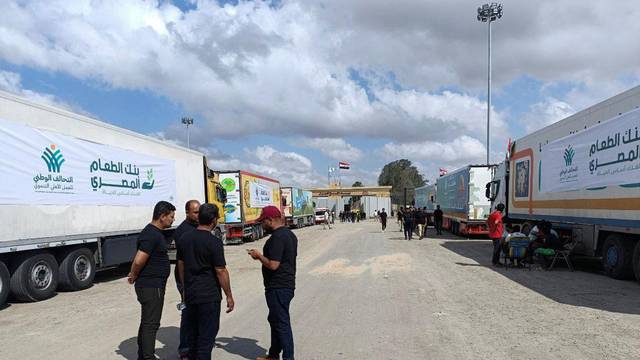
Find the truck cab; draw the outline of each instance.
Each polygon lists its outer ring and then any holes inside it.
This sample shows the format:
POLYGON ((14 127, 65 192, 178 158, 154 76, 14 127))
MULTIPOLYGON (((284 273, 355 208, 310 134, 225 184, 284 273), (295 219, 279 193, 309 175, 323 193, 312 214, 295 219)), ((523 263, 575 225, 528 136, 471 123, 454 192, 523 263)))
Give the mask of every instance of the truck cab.
POLYGON ((507 199, 507 195, 509 180, 509 165, 508 161, 504 161, 492 169, 492 180, 486 184, 486 192, 485 194, 487 198, 491 203, 491 209, 494 209, 496 205, 501 203, 507 206, 508 204, 507 199))

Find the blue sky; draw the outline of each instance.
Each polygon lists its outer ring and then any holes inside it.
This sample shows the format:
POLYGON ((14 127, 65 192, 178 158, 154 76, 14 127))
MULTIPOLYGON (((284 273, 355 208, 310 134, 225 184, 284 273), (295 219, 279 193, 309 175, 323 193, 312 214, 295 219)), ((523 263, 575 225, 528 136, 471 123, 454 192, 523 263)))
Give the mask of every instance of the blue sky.
MULTIPOLYGON (((404 9, 384 1, 281 1, 268 3, 244 1, 117 1, 90 2, 68 1, 4 3, 0 10, 17 20, 0 26, 0 89, 29 97, 39 93, 43 98, 125 128, 184 144, 186 135, 179 118, 186 115, 195 118, 193 145, 209 155, 211 166, 241 167, 288 179, 297 185, 324 186, 327 167, 342 159, 354 165, 343 181, 373 183, 382 166, 393 159, 410 158, 427 177, 434 177, 439 167, 453 168, 484 159, 486 108, 486 39, 481 24, 459 19, 458 14, 469 7, 463 0, 441 5, 433 22, 426 22, 419 15, 431 8, 424 1, 404 2, 404 9)), ((621 47, 616 41, 607 41, 607 35, 638 27, 632 2, 620 3, 628 12, 614 21, 597 17, 599 5, 568 1, 542 1, 537 9, 517 1, 505 1, 506 16, 494 26, 494 58, 492 159, 500 159, 509 138, 516 138, 638 84, 640 71, 630 54, 639 49, 621 47), (563 25, 545 27, 544 7, 555 6, 566 15, 563 25), (595 19, 571 18, 571 9, 578 6, 595 19), (592 43, 576 42, 586 37, 592 43)))

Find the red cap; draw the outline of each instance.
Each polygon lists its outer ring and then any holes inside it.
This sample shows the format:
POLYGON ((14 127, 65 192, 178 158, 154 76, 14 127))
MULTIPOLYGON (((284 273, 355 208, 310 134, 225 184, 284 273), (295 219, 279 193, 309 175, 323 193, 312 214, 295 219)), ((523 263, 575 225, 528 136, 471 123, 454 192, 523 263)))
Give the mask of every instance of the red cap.
POLYGON ((263 208, 260 217, 256 220, 258 221, 262 221, 267 218, 282 218, 282 213, 277 207, 270 205, 263 208))

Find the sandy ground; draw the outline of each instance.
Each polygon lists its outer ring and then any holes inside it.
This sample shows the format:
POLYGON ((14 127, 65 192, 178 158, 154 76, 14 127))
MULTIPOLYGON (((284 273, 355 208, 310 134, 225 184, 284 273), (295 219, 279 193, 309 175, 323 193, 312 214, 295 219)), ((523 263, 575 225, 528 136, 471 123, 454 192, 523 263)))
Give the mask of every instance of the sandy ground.
MULTIPOLYGON (((404 241, 395 223, 383 234, 373 221, 353 224, 338 224, 332 231, 315 227, 299 230, 298 287, 291 309, 298 359, 640 359, 640 285, 634 282, 613 280, 592 271, 570 272, 563 267, 551 272, 519 269, 495 269, 488 266, 491 252, 491 242, 444 236, 436 238, 430 232, 427 240, 404 241)), ((26 304, 13 303, 0 311, 0 359, 135 359, 139 310, 133 288, 125 282, 126 269, 101 273, 92 289, 74 293, 61 293, 45 302, 26 304)), ((266 352, 269 345, 268 327, 259 266, 246 255, 245 248, 263 246, 264 239, 258 243, 225 247, 237 309, 232 314, 223 314, 214 359, 252 359, 266 352)), ((156 353, 162 359, 175 359, 179 330, 178 295, 170 278, 156 353)))

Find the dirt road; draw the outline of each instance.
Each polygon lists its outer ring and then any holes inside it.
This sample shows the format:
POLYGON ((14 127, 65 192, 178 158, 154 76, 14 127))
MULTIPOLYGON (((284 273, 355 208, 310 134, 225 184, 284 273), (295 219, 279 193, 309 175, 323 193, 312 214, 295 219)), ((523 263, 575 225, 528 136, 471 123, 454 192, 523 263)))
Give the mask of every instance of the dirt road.
MULTIPOLYGON (((338 224, 332 231, 316 227, 299 230, 298 286, 292 306, 292 314, 297 358, 302 360, 329 359, 640 359, 640 285, 630 281, 616 281, 596 273, 561 269, 552 272, 489 268, 491 244, 483 240, 469 240, 446 236, 405 242, 394 223, 386 233, 381 233, 376 223, 362 222, 354 224, 338 224)), ((126 283, 124 270, 100 274, 94 288, 75 293, 61 293, 46 302, 12 305, 0 311, 0 359, 135 359, 139 311, 133 288, 126 283)), ((252 359, 266 352, 269 344, 268 327, 259 266, 248 258, 245 248, 262 246, 264 240, 259 243, 225 247, 237 309, 232 314, 223 314, 214 359, 252 359)), ((170 278, 161 328, 158 335, 157 354, 162 359, 175 359, 178 338, 179 315, 175 307, 178 295, 170 278)))

